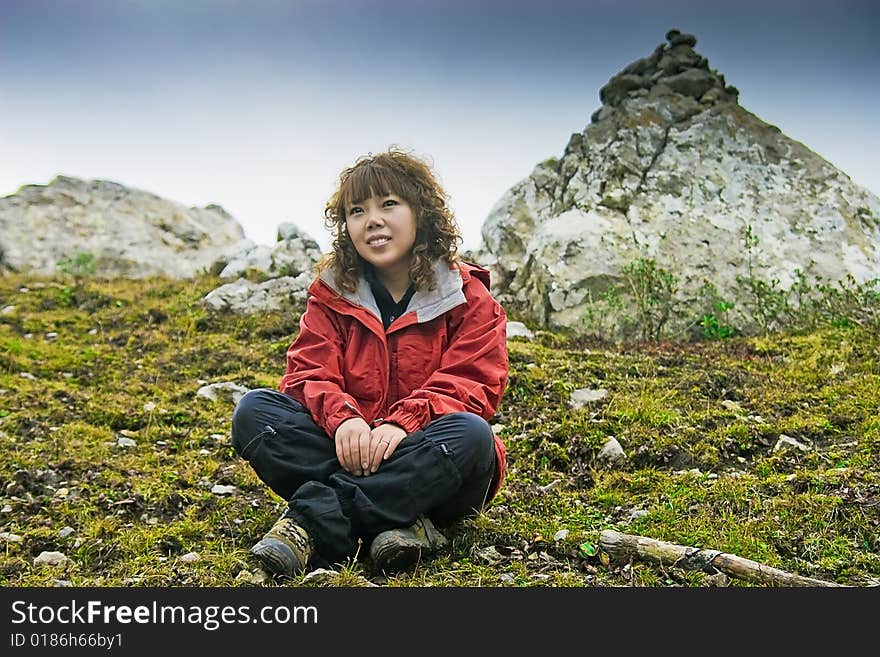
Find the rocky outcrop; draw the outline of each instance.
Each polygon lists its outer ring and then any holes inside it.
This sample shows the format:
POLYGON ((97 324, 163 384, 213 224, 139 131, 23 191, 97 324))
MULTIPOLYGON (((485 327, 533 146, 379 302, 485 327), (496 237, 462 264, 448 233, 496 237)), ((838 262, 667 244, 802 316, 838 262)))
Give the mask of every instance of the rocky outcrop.
POLYGON ((243 228, 235 219, 218 205, 190 208, 149 193, 104 180, 83 180, 59 175, 47 185, 30 185, 22 187, 17 193, 0 199, 0 271, 16 271, 44 275, 58 274, 59 267, 80 268, 80 273, 133 278, 161 275, 177 278, 188 278, 210 268, 224 252, 239 252, 244 242, 243 228))
POLYGON ((241 277, 251 273, 255 273, 272 278, 283 276, 296 276, 304 272, 311 272, 321 256, 320 246, 292 223, 282 223, 278 229, 276 242, 272 246, 258 245, 250 241, 245 242, 237 252, 226 254, 214 263, 213 268, 223 279, 241 277))
POLYGON ((514 314, 536 326, 579 329, 593 301, 620 284, 627 264, 648 259, 677 276, 678 293, 693 317, 699 311, 701 290, 710 282, 719 297, 737 303, 745 292, 737 277, 754 275, 787 287, 800 272, 817 280, 835 281, 851 276, 860 283, 880 276, 880 200, 818 155, 737 104, 738 92, 694 50, 697 38, 672 30, 652 54, 627 66, 600 90, 602 105, 582 132, 573 134, 561 157, 540 162, 529 177, 514 185, 494 206, 482 229, 483 244, 476 258, 493 269, 493 290, 514 314))

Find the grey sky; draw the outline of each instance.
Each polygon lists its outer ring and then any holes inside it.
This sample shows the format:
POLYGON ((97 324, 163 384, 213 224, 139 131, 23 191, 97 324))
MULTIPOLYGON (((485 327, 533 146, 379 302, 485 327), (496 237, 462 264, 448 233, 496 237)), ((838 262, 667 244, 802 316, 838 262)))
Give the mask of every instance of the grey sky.
POLYGON ((0 196, 26 183, 46 183, 57 174, 114 180, 190 205, 221 204, 237 218, 254 241, 270 242, 279 223, 293 220, 324 247, 330 244, 320 216, 340 170, 362 154, 396 144, 431 158, 450 196, 468 247, 478 246, 480 226, 496 200, 543 159, 560 154, 571 133, 583 130, 599 103, 597 90, 628 63, 651 52, 671 26, 698 36, 697 50, 741 92, 740 104, 832 162, 862 185, 880 195, 880 173, 874 165, 880 142, 876 119, 880 90, 875 70, 880 57, 880 2, 809 2, 563 1, 354 0, 218 2, 154 0, 0 0, 0 196))

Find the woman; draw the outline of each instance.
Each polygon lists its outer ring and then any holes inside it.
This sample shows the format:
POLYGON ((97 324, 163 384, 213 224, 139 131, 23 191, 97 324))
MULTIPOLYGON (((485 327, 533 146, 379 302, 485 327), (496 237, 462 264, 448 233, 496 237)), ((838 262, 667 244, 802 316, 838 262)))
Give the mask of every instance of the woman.
POLYGON ((457 259, 458 231, 444 193, 427 163, 398 149, 363 157, 340 174, 339 187, 325 206, 325 223, 335 233, 331 252, 319 264, 296 339, 287 351, 287 369, 277 390, 253 390, 243 397, 233 414, 232 445, 269 487, 288 502, 288 510, 251 550, 273 573, 289 575, 302 571, 318 555, 331 563, 355 555, 359 539, 371 543, 370 555, 377 568, 388 573, 403 569, 447 543, 434 524, 444 525, 480 511, 501 486, 506 469, 505 450, 487 423, 497 410, 508 376, 505 312, 489 292, 489 271, 457 259))

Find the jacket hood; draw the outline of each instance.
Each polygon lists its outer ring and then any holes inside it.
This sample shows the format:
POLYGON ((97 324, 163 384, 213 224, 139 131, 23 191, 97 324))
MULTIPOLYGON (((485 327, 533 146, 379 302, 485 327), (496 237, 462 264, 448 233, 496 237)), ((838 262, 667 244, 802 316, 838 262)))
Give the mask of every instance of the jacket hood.
MULTIPOLYGON (((436 286, 433 290, 417 290, 407 306, 406 313, 414 312, 418 323, 428 322, 455 307, 467 301, 463 290, 472 278, 476 278, 489 290, 489 271, 476 265, 461 261, 450 267, 443 259, 438 259, 434 266, 436 286)), ((340 293, 332 270, 325 269, 309 288, 308 292, 328 304, 332 304, 333 300, 341 298, 372 313, 381 323, 381 314, 369 284, 363 275, 359 277, 357 289, 352 293, 340 293)))

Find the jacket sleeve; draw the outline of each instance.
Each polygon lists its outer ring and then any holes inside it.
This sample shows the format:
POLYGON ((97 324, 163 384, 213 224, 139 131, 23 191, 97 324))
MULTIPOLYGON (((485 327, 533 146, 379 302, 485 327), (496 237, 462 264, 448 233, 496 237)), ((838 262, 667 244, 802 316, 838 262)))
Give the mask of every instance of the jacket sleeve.
POLYGON ((392 405, 383 421, 400 425, 409 433, 424 427, 439 416, 455 412, 470 412, 489 420, 494 416, 507 382, 508 374, 508 356, 506 338, 506 314, 501 306, 481 283, 474 281, 476 289, 467 298, 467 303, 450 311, 447 350, 441 355, 440 367, 432 373, 421 387, 392 405))
POLYGON ((309 296, 306 310, 301 317, 299 335, 287 350, 286 371, 279 385, 279 390, 300 402, 309 410, 314 420, 332 440, 339 425, 345 420, 363 416, 355 399, 344 391, 344 380, 342 372, 343 356, 343 336, 331 312, 309 296))

